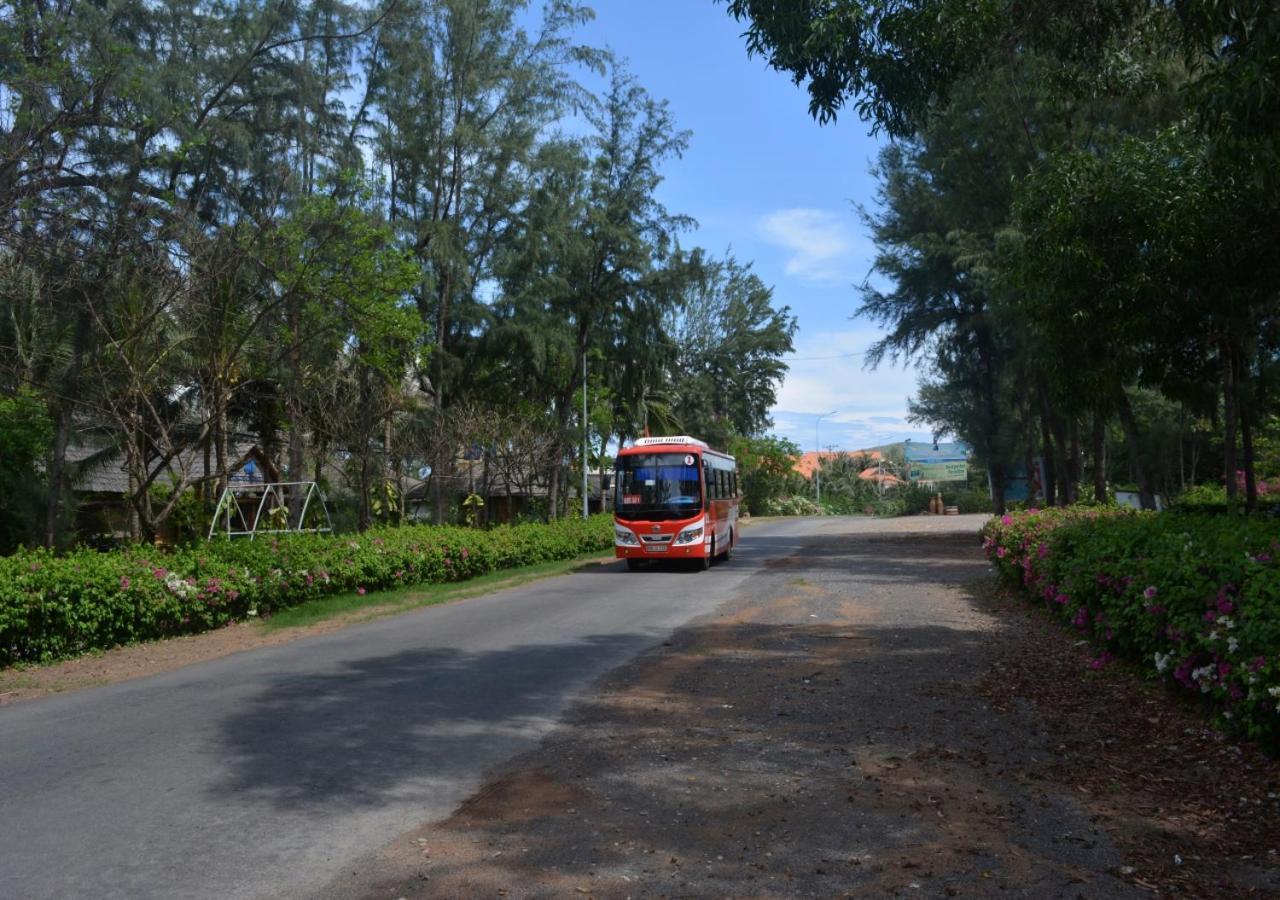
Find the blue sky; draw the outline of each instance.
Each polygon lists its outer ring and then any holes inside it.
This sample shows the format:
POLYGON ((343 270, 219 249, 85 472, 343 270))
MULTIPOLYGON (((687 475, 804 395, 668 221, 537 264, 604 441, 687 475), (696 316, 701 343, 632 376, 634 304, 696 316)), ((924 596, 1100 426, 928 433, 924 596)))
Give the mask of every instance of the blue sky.
POLYGON ((880 334, 872 324, 851 318, 859 302, 856 286, 867 276, 874 251, 854 204, 873 205, 876 185, 868 171, 884 139, 869 137, 867 126, 852 113, 821 127, 807 113, 807 94, 786 76, 747 56, 741 25, 713 0, 595 0, 596 19, 580 33, 584 43, 612 48, 653 96, 668 101, 678 127, 693 132, 688 153, 668 165, 660 194, 669 211, 693 216, 700 227, 683 239, 721 256, 728 248, 773 287, 775 306, 788 305, 799 321, 794 359, 772 414, 776 431, 808 450, 814 449, 816 413, 837 412, 821 421, 821 446, 852 450, 906 438, 929 439, 931 435, 905 423, 907 397, 915 391, 916 372, 887 364, 875 372, 863 369, 862 352, 880 334))

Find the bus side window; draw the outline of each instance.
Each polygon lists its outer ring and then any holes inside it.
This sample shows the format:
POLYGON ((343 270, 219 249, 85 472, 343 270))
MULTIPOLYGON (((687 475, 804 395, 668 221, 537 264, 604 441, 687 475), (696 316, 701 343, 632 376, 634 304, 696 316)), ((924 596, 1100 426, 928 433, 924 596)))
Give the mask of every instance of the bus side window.
POLYGON ((736 471, 730 473, 730 484, 731 496, 736 498, 738 494, 737 475, 736 471))
POLYGON ((720 470, 718 474, 721 482, 721 494, 723 498, 728 498, 731 496, 728 483, 728 472, 724 470, 720 470))

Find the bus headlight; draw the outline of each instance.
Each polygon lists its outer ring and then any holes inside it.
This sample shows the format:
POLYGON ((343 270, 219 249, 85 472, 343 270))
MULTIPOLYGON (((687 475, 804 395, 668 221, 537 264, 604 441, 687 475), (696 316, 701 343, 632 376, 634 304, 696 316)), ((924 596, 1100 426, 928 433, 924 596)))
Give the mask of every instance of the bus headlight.
POLYGON ((615 526, 615 543, 623 545, 638 545, 639 541, 635 534, 628 529, 619 526, 615 526))
POLYGON ((704 531, 703 526, 699 525, 694 527, 688 528, 680 532, 677 537, 675 542, 679 544, 691 543, 701 538, 704 531))

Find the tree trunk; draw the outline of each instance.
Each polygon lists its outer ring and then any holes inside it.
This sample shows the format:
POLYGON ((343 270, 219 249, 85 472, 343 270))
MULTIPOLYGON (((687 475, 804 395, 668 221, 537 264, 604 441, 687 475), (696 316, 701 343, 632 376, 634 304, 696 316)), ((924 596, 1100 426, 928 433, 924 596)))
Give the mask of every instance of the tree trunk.
POLYGON ((74 408, 73 397, 79 397, 82 360, 88 351, 92 333, 91 318, 85 303, 81 303, 76 318, 72 347, 72 359, 61 386, 61 398, 56 403, 55 433, 49 468, 48 495, 46 500, 44 544, 51 549, 58 543, 59 521, 62 517, 64 500, 71 496, 74 488, 66 483, 66 453, 70 440, 74 408))
POLYGON ((1091 440, 1092 445, 1094 500, 1098 503, 1105 503, 1107 499, 1106 454, 1106 416, 1100 411, 1094 411, 1091 440))
POLYGON ((1057 505, 1058 498, 1056 480, 1060 470, 1058 466, 1059 451, 1050 433, 1047 410, 1042 407, 1041 422, 1041 438, 1044 479, 1043 487, 1045 503, 1049 506, 1057 505))
POLYGON ((1234 499, 1237 494, 1236 472, 1238 467, 1236 447, 1237 417, 1238 411, 1233 348, 1228 345, 1224 350, 1225 365, 1224 370, 1223 396, 1224 400, 1224 485, 1228 499, 1234 499))
MULTIPOLYGON (((987 456, 989 460, 998 460, 1002 451, 999 438, 999 410, 996 403, 995 392, 994 350, 989 333, 985 328, 979 328, 977 338, 981 377, 981 387, 984 416, 983 437, 987 445, 987 456)), ((996 461, 989 464, 994 512, 999 515, 1005 513, 1004 482, 1005 474, 1003 462, 996 461)))
POLYGON ((993 512, 997 515, 1002 515, 1006 511, 1005 490, 1005 473, 1003 465, 999 463, 988 463, 988 475, 992 501, 993 512))
MULTIPOLYGON (((301 340, 302 324, 301 301, 295 298, 290 300, 287 312, 290 344, 288 355, 288 391, 286 399, 286 415, 289 425, 289 435, 287 449, 287 471, 284 475, 284 481, 301 481, 305 463, 304 457, 305 413, 302 400, 303 380, 303 365, 301 340)), ((303 499, 302 491, 289 488, 287 495, 289 521, 296 526, 301 526, 303 499)))
POLYGON ((229 483, 229 446, 227 404, 224 384, 220 380, 215 383, 214 402, 214 434, 215 470, 217 475, 216 490, 220 500, 229 483))
POLYGON ((1242 450, 1242 457, 1245 485, 1245 506, 1248 511, 1254 511, 1257 506, 1257 487, 1254 464, 1254 454, 1252 420, 1251 412, 1247 404, 1241 404, 1240 415, 1240 426, 1242 450))
POLYGON ((1118 393, 1118 411, 1129 452, 1134 475, 1138 484, 1141 509, 1152 510, 1156 508, 1148 464, 1141 453, 1137 423, 1127 394, 1122 387, 1118 393))
POLYGON ((1066 502, 1073 505, 1079 501, 1079 487, 1083 477, 1082 450, 1080 438, 1080 424, 1078 416, 1073 416, 1070 425, 1067 483, 1067 491, 1066 502))
POLYGON ((548 482, 548 519, 554 521, 558 516, 558 497, 560 488, 561 470, 561 462, 564 455, 558 439, 553 445, 551 463, 548 482))
POLYGON ((44 544, 46 548, 53 549, 57 543, 59 515, 62 497, 68 492, 65 483, 65 463, 70 431, 70 422, 72 413, 70 404, 65 400, 59 402, 56 407, 54 437, 49 466, 48 491, 45 505, 44 544))

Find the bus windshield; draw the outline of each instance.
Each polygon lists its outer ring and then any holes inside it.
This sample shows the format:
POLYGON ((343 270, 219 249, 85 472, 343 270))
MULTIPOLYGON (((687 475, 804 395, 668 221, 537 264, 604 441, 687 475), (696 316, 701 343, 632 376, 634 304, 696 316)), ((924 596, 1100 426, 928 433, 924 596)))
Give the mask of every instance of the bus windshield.
POLYGON ((699 457, 695 454, 672 453, 621 455, 617 460, 617 480, 616 511, 619 516, 652 519, 682 518, 696 513, 702 506, 699 457))

